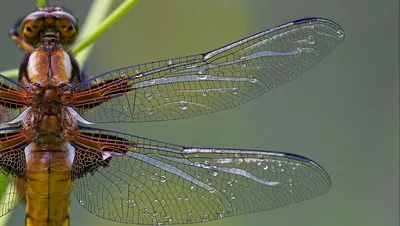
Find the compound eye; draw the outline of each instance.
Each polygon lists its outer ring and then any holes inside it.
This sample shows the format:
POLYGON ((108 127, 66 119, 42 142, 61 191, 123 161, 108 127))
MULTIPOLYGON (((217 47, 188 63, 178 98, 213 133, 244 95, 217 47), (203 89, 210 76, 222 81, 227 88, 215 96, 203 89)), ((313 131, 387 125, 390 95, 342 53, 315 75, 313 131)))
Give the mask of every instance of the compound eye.
POLYGON ((35 39, 40 33, 41 27, 42 29, 43 21, 41 20, 35 20, 27 22, 24 26, 23 25, 22 35, 25 41, 30 42, 31 39, 35 39))
POLYGON ((56 24, 62 36, 62 39, 68 44, 72 43, 76 38, 77 36, 77 31, 75 26, 72 22, 67 19, 57 19, 56 22, 56 24))

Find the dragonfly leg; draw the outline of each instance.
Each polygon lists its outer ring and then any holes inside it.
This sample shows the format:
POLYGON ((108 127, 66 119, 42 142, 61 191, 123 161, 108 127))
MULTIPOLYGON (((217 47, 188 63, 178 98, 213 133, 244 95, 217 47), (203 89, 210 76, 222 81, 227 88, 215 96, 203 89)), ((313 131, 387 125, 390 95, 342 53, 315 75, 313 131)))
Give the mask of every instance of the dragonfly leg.
POLYGON ((9 31, 9 37, 17 43, 25 52, 29 53, 33 52, 34 49, 33 46, 24 41, 20 33, 18 33, 16 26, 9 31))

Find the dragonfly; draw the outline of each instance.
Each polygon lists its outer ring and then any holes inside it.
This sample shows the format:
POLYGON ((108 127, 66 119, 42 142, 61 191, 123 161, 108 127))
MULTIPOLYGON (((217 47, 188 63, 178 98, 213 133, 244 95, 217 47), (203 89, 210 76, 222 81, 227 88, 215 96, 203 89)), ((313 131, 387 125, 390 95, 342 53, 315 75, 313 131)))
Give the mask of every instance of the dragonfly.
POLYGON ((73 15, 58 7, 45 6, 25 16, 10 34, 26 53, 19 69, 18 82, 0 75, 0 98, 1 122, 4 126, 0 130, 0 170, 1 186, 2 200, 0 204, 0 216, 9 213, 22 199, 26 199, 26 225, 69 225, 70 197, 73 192, 82 206, 95 215, 108 220, 130 224, 157 225, 198 223, 228 217, 273 209, 322 195, 329 190, 331 183, 329 175, 318 163, 304 156, 283 152, 249 149, 183 146, 110 130, 95 128, 94 123, 131 123, 186 119, 222 111, 245 103, 298 77, 335 50, 344 41, 344 31, 337 23, 323 18, 306 18, 295 20, 255 34, 205 53, 135 65, 113 70, 85 80, 74 57, 69 51, 69 47, 75 40, 79 32, 79 24, 73 15))

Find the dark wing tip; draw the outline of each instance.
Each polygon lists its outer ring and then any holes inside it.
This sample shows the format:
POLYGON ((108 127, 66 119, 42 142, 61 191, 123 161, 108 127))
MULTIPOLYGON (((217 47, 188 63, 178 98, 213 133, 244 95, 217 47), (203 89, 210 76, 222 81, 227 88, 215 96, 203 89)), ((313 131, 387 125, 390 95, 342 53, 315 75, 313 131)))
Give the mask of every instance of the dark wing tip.
POLYGON ((344 29, 337 23, 331 20, 323 18, 317 17, 305 17, 307 18, 302 18, 292 21, 293 24, 297 25, 299 24, 310 23, 314 22, 326 24, 328 26, 332 27, 332 29, 335 29, 343 35, 343 40, 345 34, 344 29))

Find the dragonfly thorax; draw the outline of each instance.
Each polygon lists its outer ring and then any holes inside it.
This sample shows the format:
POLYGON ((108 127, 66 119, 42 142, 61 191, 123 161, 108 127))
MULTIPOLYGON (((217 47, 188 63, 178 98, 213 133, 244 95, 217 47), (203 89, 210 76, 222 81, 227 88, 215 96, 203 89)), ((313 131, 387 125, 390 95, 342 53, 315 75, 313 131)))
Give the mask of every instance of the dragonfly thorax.
POLYGON ((24 128, 29 131, 28 137, 31 141, 43 139, 50 136, 56 139, 63 139, 67 140, 71 139, 71 134, 77 127, 77 121, 68 108, 68 103, 71 98, 71 87, 78 78, 79 68, 74 63, 73 57, 63 49, 56 38, 52 36, 47 36, 42 39, 40 46, 34 50, 31 54, 27 54, 25 66, 20 68, 20 81, 28 87, 28 100, 30 106, 23 118, 22 123, 24 128))

